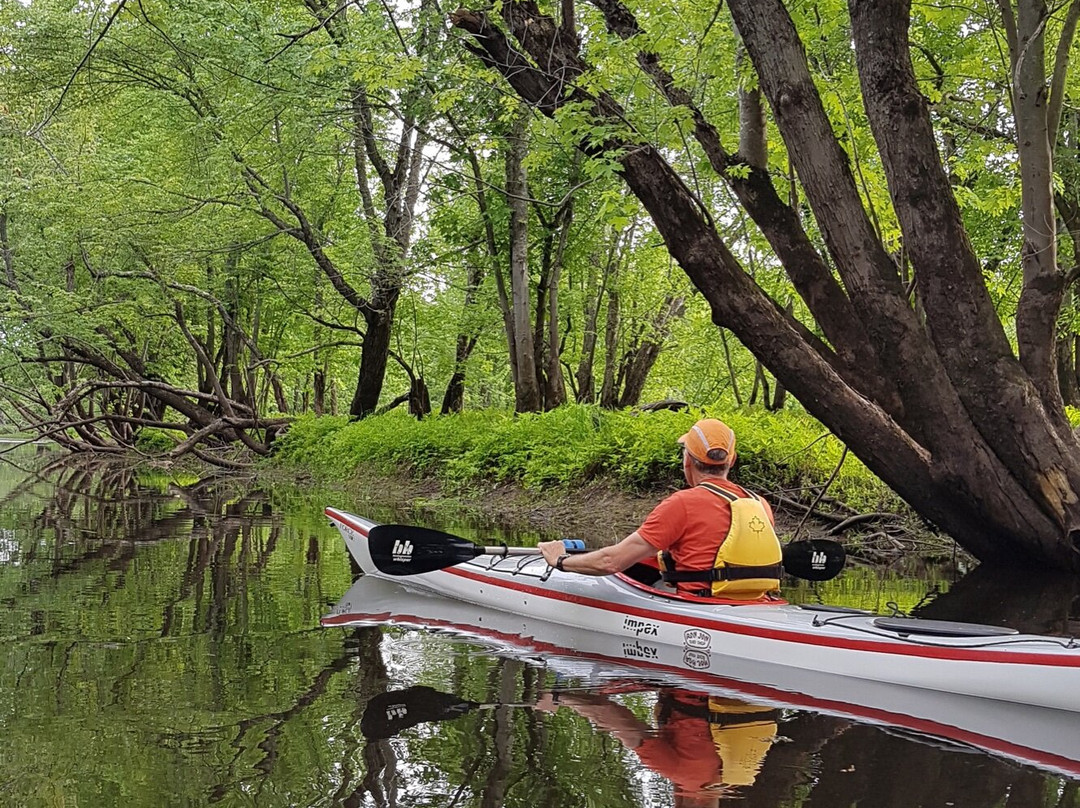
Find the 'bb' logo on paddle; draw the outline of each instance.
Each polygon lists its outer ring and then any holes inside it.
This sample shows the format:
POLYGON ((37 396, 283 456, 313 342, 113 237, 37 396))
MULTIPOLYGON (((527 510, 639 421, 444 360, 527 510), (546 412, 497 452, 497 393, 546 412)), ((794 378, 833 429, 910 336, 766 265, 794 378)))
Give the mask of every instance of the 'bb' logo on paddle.
POLYGON ((393 562, 410 563, 414 547, 411 541, 395 540, 392 550, 392 558, 393 562))
POLYGON ((827 561, 826 553, 816 551, 811 554, 811 568, 817 570, 825 568, 827 561))

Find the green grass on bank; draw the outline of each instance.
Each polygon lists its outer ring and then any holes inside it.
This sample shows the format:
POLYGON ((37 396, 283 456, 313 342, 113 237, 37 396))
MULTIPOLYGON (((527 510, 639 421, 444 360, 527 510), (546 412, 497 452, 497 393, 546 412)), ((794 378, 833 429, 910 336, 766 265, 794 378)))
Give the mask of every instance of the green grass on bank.
MULTIPOLYGON (((733 479, 760 490, 804 500, 812 499, 837 468, 843 445, 815 420, 797 409, 772 413, 756 409, 707 408, 691 412, 611 412, 596 407, 575 405, 540 414, 517 415, 504 411, 477 411, 417 420, 400 411, 351 423, 347 417, 301 417, 279 440, 272 464, 291 469, 304 469, 325 480, 347 481, 368 474, 406 473, 433 477, 450 488, 467 489, 482 483, 514 482, 527 489, 540 490, 576 486, 599 479, 633 491, 682 481, 678 438, 701 416, 721 418, 736 431, 738 460, 733 479)), ((898 498, 849 453, 827 494, 861 511, 897 510, 903 507, 898 498)))

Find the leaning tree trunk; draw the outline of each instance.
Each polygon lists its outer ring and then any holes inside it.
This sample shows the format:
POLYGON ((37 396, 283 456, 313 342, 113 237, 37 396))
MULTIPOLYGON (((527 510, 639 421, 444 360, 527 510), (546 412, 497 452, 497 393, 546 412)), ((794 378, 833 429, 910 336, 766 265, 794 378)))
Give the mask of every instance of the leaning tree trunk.
POLYGON ((655 364, 670 333, 672 321, 682 317, 685 309, 685 302, 682 296, 669 296, 646 327, 646 332, 626 357, 625 369, 622 375, 623 388, 619 398, 619 407, 632 407, 638 404, 650 371, 655 364))
MULTIPOLYGON (((914 76, 908 39, 909 3, 904 0, 850 0, 855 58, 867 111, 926 316, 925 322, 915 313, 892 256, 880 241, 819 96, 797 31, 781 0, 730 0, 729 6, 830 254, 822 257, 790 207, 774 192, 767 172, 753 166, 725 174, 741 204, 766 236, 827 339, 827 345, 784 311, 750 278, 718 233, 712 217, 659 151, 624 124, 626 112, 604 91, 584 92, 572 83, 590 68, 579 56, 576 39, 565 34, 529 0, 511 0, 502 6, 503 18, 520 45, 516 45, 482 12, 458 10, 452 22, 472 35, 477 52, 525 99, 550 116, 565 102, 587 107, 612 132, 605 144, 582 147, 616 156, 624 180, 648 211, 669 250, 709 304, 715 324, 729 328, 811 413, 836 433, 867 466, 918 510, 981 559, 1008 562, 1027 559, 1080 572, 1080 445, 1069 430, 1057 396, 1043 397, 1044 384, 1015 357, 987 290, 938 151, 927 104, 914 76)), ((680 93, 656 54, 642 52, 638 61, 669 102, 689 108, 695 137, 716 168, 747 163, 723 151, 717 133, 686 93, 680 93)), ((596 0, 613 32, 629 37, 639 28, 630 11, 616 0, 596 0)), ((1044 293, 1034 304, 1043 313, 1052 309, 1044 293)))

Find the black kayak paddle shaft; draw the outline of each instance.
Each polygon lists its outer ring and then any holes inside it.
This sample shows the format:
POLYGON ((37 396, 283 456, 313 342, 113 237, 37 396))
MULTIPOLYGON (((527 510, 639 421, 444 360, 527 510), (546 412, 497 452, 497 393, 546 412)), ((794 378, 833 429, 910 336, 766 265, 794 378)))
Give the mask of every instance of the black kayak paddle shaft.
MULTIPOLYGON (((384 574, 402 576, 431 572, 468 561, 482 555, 505 556, 537 556, 537 548, 477 545, 467 540, 442 531, 415 526, 385 524, 372 527, 368 535, 368 550, 374 564, 384 574)), ((837 542, 825 539, 815 539, 792 542, 783 546, 783 565, 786 572, 795 577, 813 581, 830 580, 843 569, 846 559, 845 549, 837 542)), ((579 540, 564 540, 570 553, 586 551, 579 540)))

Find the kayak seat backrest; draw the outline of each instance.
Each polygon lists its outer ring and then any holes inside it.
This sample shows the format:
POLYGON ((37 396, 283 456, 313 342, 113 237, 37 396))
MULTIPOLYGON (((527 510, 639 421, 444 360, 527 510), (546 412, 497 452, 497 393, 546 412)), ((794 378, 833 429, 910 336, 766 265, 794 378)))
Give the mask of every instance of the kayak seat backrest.
POLYGON ((896 617, 878 617, 872 621, 875 627, 904 634, 921 634, 939 636, 964 637, 1003 636, 1019 634, 1017 630, 1009 627, 927 619, 896 617))

